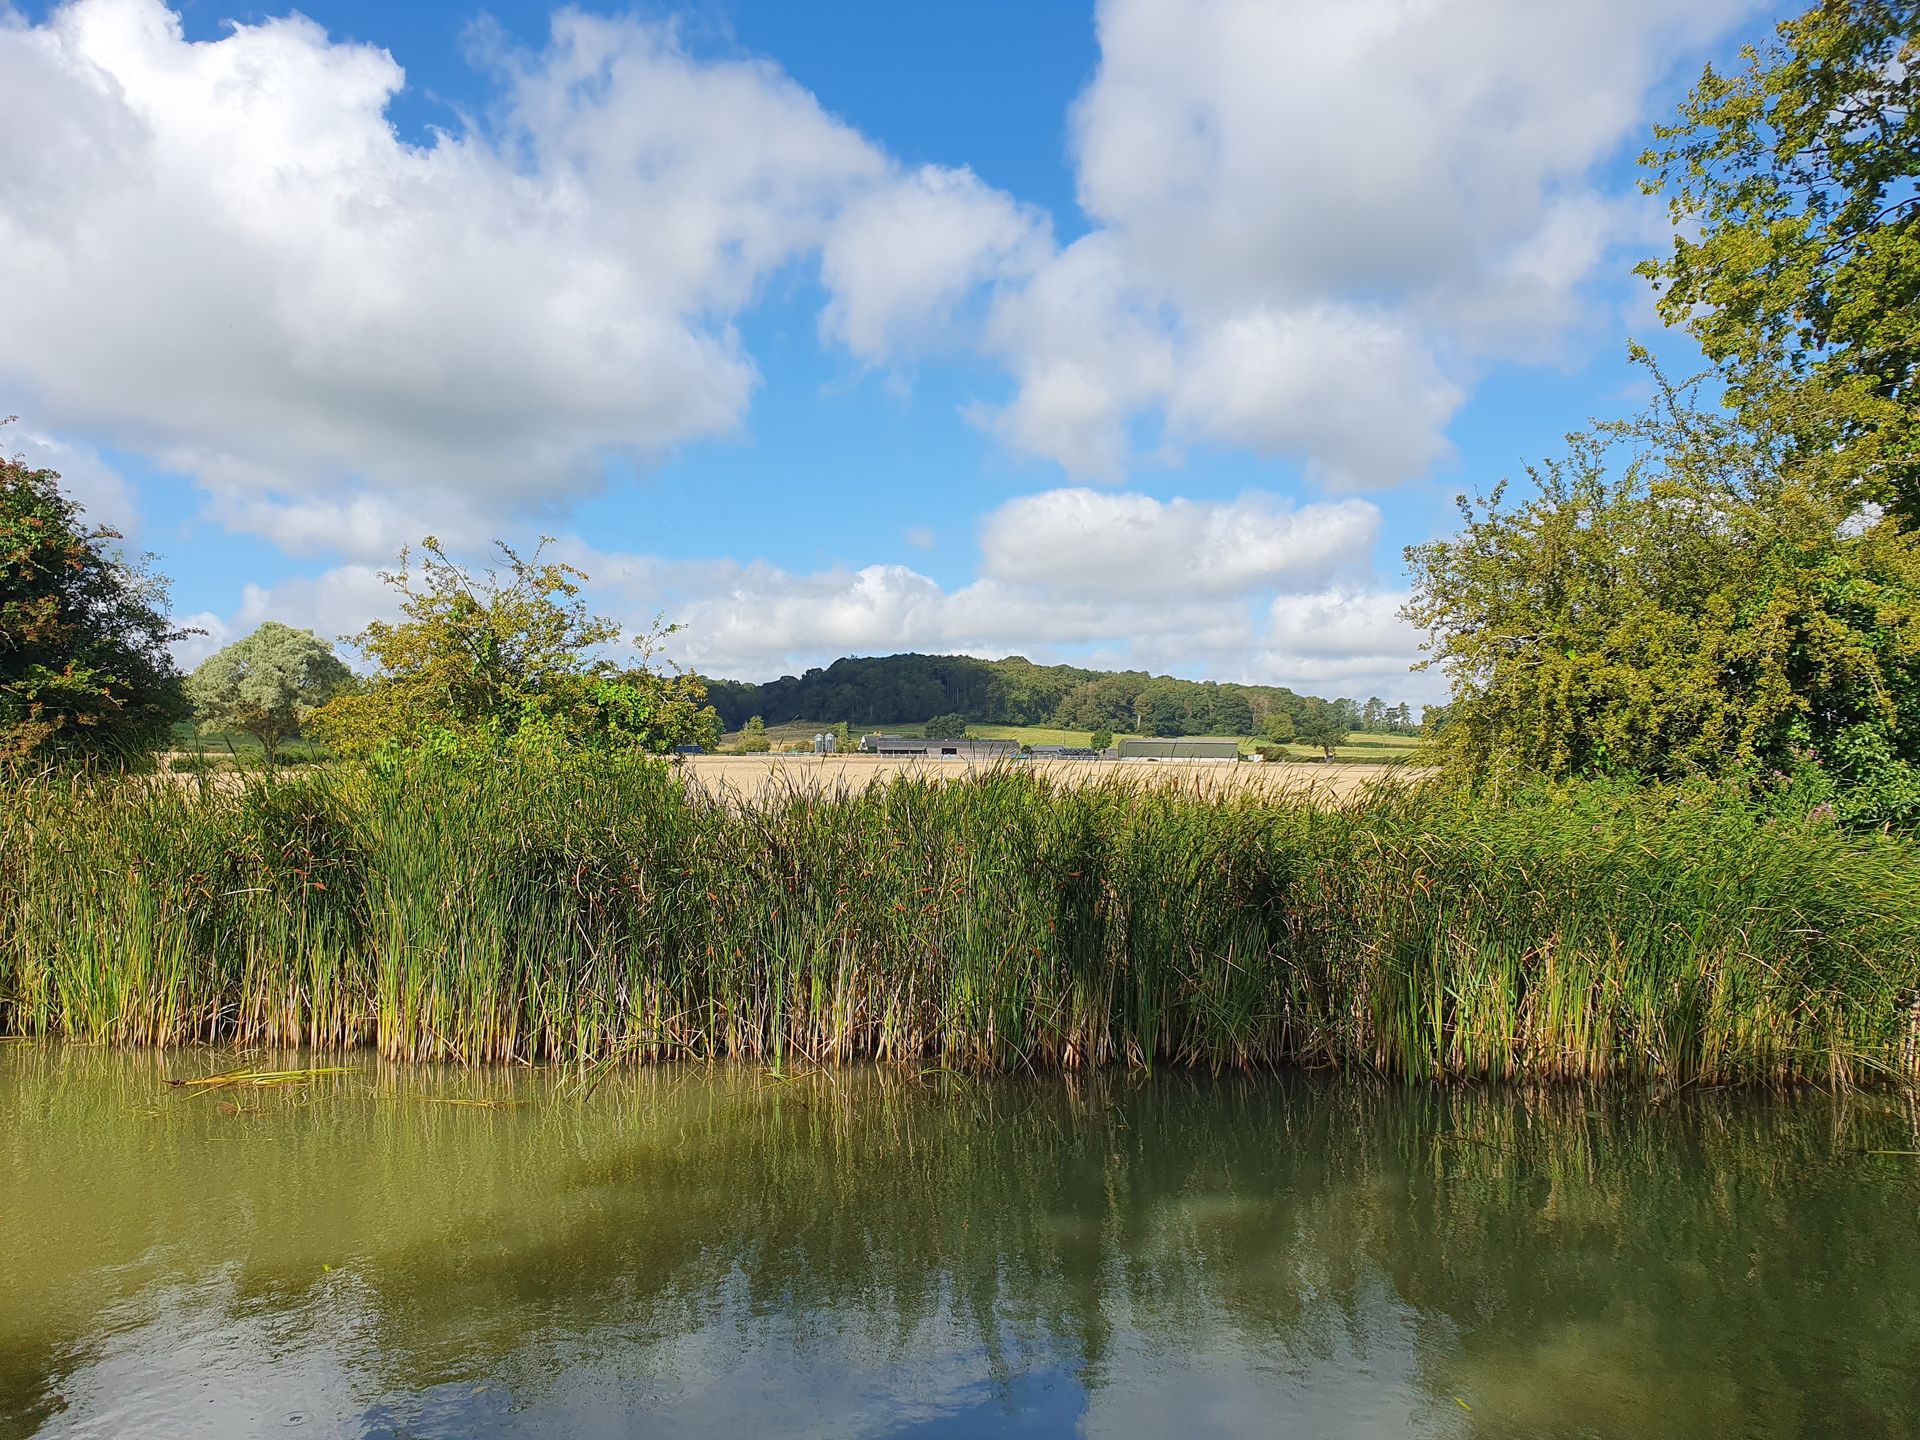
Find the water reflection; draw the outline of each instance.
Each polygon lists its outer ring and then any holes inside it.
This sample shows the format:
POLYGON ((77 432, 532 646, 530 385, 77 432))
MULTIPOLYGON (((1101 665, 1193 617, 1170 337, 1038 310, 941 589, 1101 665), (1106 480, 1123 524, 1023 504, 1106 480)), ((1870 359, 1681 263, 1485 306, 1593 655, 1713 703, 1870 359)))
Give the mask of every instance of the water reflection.
POLYGON ((1890 1097, 1683 1095, 1660 1102, 1568 1092, 1421 1091, 1293 1079, 972 1081, 867 1070, 772 1079, 759 1072, 654 1071, 614 1080, 585 1100, 528 1071, 479 1074, 366 1065, 300 1090, 189 1096, 163 1080, 218 1060, 0 1046, 0 1434, 472 1434, 1167 1435, 1901 1435, 1920 1432, 1919 1157, 1868 1152, 1920 1150, 1910 1109, 1890 1097))

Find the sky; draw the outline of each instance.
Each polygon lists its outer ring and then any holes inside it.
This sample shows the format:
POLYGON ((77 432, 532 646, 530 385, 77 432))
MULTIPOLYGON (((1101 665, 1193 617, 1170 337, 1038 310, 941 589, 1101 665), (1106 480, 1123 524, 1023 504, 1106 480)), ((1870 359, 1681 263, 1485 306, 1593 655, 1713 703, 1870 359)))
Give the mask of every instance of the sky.
POLYGON ((1664 203, 1638 194, 1636 158, 1708 62, 1725 63, 1778 17, 1755 0, 979 0, 943 4, 698 0, 680 6, 410 5, 314 0, 303 11, 217 0, 0 1, 0 407, 8 450, 61 471, 73 493, 170 577, 188 667, 268 618, 342 637, 395 605, 378 573, 427 533, 475 561, 497 537, 580 566, 594 607, 643 631, 657 614, 679 623, 666 658, 727 678, 767 679, 850 654, 964 651, 1428 703, 1445 697, 1404 620, 1406 548, 1451 530, 1455 500, 1556 453, 1566 432, 1644 401, 1630 337, 1689 374, 1699 355, 1660 322, 1633 263, 1671 244, 1664 203))

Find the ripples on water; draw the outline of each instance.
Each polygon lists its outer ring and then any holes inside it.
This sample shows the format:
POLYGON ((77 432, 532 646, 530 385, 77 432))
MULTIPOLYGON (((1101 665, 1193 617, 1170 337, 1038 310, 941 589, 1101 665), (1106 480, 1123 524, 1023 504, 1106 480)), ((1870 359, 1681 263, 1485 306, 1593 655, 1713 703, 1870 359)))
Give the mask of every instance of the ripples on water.
POLYGON ((527 1071, 479 1074, 376 1065, 291 1090, 180 1093, 165 1077, 220 1069, 230 1057, 104 1053, 7 1044, 0 1067, 0 1435, 719 1435, 1884 1436, 1920 1434, 1920 1155, 1920 1137, 1905 1098, 1707 1093, 1665 1098, 1471 1089, 1411 1091, 1356 1082, 1124 1077, 977 1082, 866 1069, 774 1079, 759 1071, 652 1071, 614 1078, 584 1100, 527 1071))

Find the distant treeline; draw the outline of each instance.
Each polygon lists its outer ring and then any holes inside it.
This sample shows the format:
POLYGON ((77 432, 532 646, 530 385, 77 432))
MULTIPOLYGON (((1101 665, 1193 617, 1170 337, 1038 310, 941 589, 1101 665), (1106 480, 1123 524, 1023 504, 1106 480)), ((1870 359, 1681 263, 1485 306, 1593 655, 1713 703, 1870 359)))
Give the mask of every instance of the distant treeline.
POLYGON ((1375 699, 1324 701, 1282 687, 1194 681, 1133 671, 1102 672, 1065 665, 1039 665, 1019 656, 997 660, 909 653, 885 657, 840 659, 828 666, 762 684, 707 678, 708 698, 728 730, 737 730, 755 715, 771 726, 796 720, 870 725, 927 720, 954 713, 981 724, 1045 725, 1088 730, 1106 729, 1156 735, 1200 734, 1245 735, 1262 733, 1272 715, 1283 712, 1297 722, 1318 705, 1333 704, 1349 710, 1348 729, 1415 730, 1410 706, 1375 699))

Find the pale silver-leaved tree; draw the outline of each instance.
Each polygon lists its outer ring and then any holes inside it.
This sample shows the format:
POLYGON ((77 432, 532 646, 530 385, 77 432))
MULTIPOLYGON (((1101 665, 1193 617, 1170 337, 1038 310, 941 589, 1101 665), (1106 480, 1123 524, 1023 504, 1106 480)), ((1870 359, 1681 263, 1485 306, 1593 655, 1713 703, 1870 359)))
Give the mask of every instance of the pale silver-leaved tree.
POLYGON ((351 682, 351 672, 321 637, 310 631, 269 621, 248 636, 220 650, 200 665, 188 679, 187 690, 200 722, 216 730, 250 735, 260 742, 268 764, 272 765, 283 742, 298 735, 305 717, 351 682))

